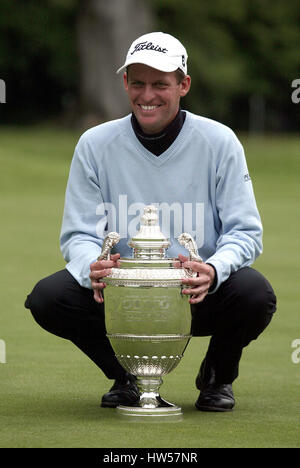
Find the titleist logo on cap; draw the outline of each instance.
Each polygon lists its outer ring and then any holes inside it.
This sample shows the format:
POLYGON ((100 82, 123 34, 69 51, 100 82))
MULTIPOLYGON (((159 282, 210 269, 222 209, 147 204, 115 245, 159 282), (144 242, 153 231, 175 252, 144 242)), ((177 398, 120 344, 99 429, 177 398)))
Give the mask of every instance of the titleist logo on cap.
POLYGON ((165 53, 169 50, 161 47, 157 45, 156 46, 151 42, 144 41, 135 45, 134 48, 133 52, 131 52, 131 56, 132 55, 136 52, 143 50, 153 50, 158 52, 165 53))

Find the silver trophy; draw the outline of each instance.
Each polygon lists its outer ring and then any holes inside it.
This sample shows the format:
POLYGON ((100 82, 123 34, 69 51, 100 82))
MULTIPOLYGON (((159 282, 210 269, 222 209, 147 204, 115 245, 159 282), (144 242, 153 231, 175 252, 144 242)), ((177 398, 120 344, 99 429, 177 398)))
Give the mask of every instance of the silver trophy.
MULTIPOLYGON (((163 376, 171 372, 179 363, 191 337, 191 313, 187 295, 182 294, 182 279, 197 276, 190 270, 176 267, 174 263, 177 259, 165 257, 165 250, 171 245, 160 230, 157 207, 150 205, 145 207, 141 220, 140 231, 127 243, 133 250, 133 258, 120 258, 120 268, 112 268, 111 273, 105 280, 107 287, 105 291, 105 317, 107 334, 119 362, 126 371, 136 376, 140 397, 135 406, 118 406, 117 411, 123 415, 138 416, 182 416, 181 408, 162 399, 159 392, 163 376)), ((189 234, 183 233, 178 238, 179 243, 187 249, 191 260, 201 262, 195 242, 189 234)), ((113 231, 105 238, 99 259, 109 259, 111 250, 119 241, 120 236, 113 231)))

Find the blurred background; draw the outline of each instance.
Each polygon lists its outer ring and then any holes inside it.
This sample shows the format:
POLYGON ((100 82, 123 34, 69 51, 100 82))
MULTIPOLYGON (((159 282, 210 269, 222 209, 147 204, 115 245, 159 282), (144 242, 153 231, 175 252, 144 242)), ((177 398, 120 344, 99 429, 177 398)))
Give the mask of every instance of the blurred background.
POLYGON ((299 0, 215 0, 211 2, 203 0, 130 0, 0 0, 0 78, 6 82, 6 105, 0 105, 0 124, 27 124, 49 122, 80 128, 86 128, 103 121, 120 117, 129 111, 125 94, 122 88, 122 77, 116 75, 116 69, 122 65, 129 46, 136 37, 150 31, 159 30, 175 35, 186 46, 189 56, 188 65, 192 80, 192 88, 183 105, 188 110, 220 121, 237 130, 253 133, 274 132, 296 132, 300 127, 300 107, 291 101, 293 79, 300 78, 300 15, 299 0))

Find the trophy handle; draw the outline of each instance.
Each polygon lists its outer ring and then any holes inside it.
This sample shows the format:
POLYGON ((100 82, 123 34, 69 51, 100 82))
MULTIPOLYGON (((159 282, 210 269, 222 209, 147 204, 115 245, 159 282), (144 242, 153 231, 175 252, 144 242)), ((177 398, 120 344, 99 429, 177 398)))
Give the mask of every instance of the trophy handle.
POLYGON ((195 241, 191 235, 187 233, 184 233, 179 236, 178 241, 178 242, 188 250, 191 262, 192 261, 196 261, 201 262, 203 261, 201 257, 199 256, 197 248, 197 245, 195 241))
MULTIPOLYGON (((200 263, 202 263, 202 258, 198 255, 197 245, 195 241, 191 235, 187 233, 184 233, 179 236, 178 241, 181 245, 187 249, 189 253, 190 261, 196 261, 200 263)), ((186 272, 188 276, 194 276, 195 274, 192 270, 188 269, 184 269, 186 272)))
POLYGON ((120 239, 120 235, 118 233, 114 232, 110 232, 105 238, 103 242, 101 253, 99 257, 98 256, 98 261, 101 260, 109 260, 110 258, 111 249, 118 243, 120 239))

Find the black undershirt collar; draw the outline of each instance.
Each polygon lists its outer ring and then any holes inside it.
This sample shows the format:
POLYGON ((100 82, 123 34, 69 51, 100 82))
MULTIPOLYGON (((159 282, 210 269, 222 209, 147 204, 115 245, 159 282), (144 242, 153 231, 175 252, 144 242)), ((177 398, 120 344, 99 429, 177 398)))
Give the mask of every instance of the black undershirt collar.
POLYGON ((154 154, 158 156, 167 150, 176 139, 184 123, 186 117, 186 113, 180 109, 174 119, 165 129, 160 132, 156 134, 148 134, 144 133, 139 124, 133 112, 131 118, 131 123, 136 136, 146 149, 154 154))

